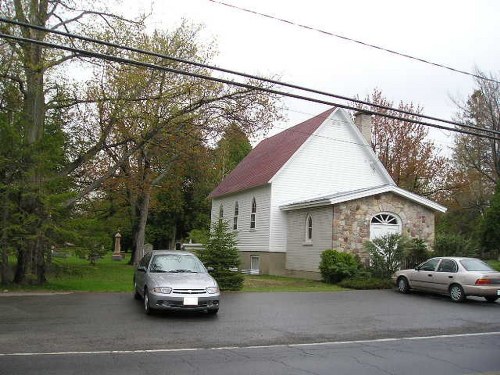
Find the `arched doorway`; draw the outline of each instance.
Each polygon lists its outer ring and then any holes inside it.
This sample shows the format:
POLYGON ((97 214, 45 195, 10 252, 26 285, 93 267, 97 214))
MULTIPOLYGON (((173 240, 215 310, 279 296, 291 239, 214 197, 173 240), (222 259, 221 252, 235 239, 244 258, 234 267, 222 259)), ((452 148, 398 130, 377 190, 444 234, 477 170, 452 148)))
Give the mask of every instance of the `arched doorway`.
POLYGON ((402 230, 402 224, 400 219, 397 215, 390 213, 380 213, 375 215, 371 218, 370 227, 370 240, 390 234, 401 234, 402 230))

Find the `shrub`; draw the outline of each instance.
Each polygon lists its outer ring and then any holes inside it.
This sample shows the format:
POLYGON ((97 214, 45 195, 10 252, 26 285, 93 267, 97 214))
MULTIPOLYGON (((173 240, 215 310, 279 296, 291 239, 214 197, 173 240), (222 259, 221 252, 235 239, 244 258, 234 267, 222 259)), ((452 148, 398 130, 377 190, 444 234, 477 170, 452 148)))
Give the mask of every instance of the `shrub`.
POLYGON ((469 256, 474 257, 478 255, 477 248, 472 240, 468 239, 461 235, 457 234, 440 234, 436 236, 436 240, 434 254, 436 256, 469 256))
POLYGON ((227 222, 223 220, 217 220, 212 226, 208 240, 204 245, 205 250, 199 252, 200 259, 208 267, 212 267, 215 269, 211 274, 217 281, 221 290, 241 290, 244 278, 242 274, 234 269, 238 270, 240 266, 240 259, 236 243, 235 233, 230 230, 227 222))
POLYGON ((397 234, 391 234, 376 238, 374 240, 365 242, 364 246, 370 256, 370 260, 371 264, 370 269, 374 276, 381 278, 389 278, 393 273, 399 269, 400 263, 404 260, 405 250, 405 241, 401 235, 397 234))
POLYGON ((361 266, 359 260, 352 254, 329 249, 322 252, 320 265, 319 267, 323 280, 328 283, 336 283, 346 278, 354 276, 357 273, 361 266))
POLYGON ((362 277, 353 277, 355 278, 350 278, 342 280, 339 285, 346 288, 363 290, 376 289, 391 289, 393 286, 391 280, 371 277, 366 278, 362 277))
POLYGON ((403 247, 404 253, 404 258, 402 266, 404 268, 413 268, 424 261, 428 259, 431 255, 425 242, 425 241, 419 238, 405 239, 403 238, 401 243, 403 247))

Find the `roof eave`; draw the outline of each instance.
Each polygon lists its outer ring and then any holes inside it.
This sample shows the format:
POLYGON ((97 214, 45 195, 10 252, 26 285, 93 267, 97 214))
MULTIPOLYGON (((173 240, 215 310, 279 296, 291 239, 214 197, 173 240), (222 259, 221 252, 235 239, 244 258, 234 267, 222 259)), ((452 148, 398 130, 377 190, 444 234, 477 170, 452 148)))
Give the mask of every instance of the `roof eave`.
POLYGON ((284 211, 288 211, 300 209, 314 208, 318 207, 331 205, 364 198, 366 197, 389 192, 402 196, 410 200, 434 210, 443 213, 447 211, 447 208, 435 202, 400 188, 394 185, 384 185, 382 186, 376 187, 358 192, 354 192, 350 194, 343 194, 337 197, 318 199, 287 204, 280 206, 280 209, 284 211))

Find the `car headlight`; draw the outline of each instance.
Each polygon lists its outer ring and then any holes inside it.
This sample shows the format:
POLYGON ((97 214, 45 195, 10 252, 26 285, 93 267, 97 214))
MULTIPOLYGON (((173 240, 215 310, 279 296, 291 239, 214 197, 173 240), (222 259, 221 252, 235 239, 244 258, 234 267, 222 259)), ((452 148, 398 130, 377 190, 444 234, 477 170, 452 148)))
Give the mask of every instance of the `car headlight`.
POLYGON ((215 294, 219 292, 219 288, 217 287, 207 287, 206 289, 207 293, 211 294, 215 294))
POLYGON ((166 294, 170 294, 172 290, 172 288, 170 287, 157 287, 152 289, 154 293, 166 294))

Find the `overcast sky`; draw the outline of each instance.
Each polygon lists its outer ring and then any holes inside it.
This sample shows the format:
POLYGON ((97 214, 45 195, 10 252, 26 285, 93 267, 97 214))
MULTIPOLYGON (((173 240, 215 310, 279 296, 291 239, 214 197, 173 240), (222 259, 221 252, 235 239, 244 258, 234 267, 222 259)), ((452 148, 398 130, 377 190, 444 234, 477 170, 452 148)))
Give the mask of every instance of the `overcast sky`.
MULTIPOLYGON (((152 4, 153 15, 149 21, 152 27, 170 29, 179 25, 182 18, 204 25, 204 38, 216 40, 219 54, 214 63, 219 66, 258 75, 277 76, 283 81, 347 96, 358 95, 363 98, 377 87, 389 99, 396 103, 402 100, 423 106, 425 114, 451 119, 456 109, 451 98, 464 99, 471 93, 474 86, 472 77, 411 60, 316 32, 231 8, 205 0, 157 0, 152 4)), ((392 0, 350 0, 346 1, 320 0, 295 1, 291 0, 224 0, 224 2, 376 45, 465 71, 473 72, 476 66, 483 71, 498 74, 500 70, 500 28, 497 23, 500 16, 500 0, 422 0, 414 1, 392 0)), ((275 133, 320 113, 326 106, 286 99, 288 121, 274 128, 275 133)), ((133 12, 150 9, 150 1, 133 1, 129 8, 133 12)), ((439 131, 435 135, 438 144, 442 147, 451 144, 451 139, 439 131)))

